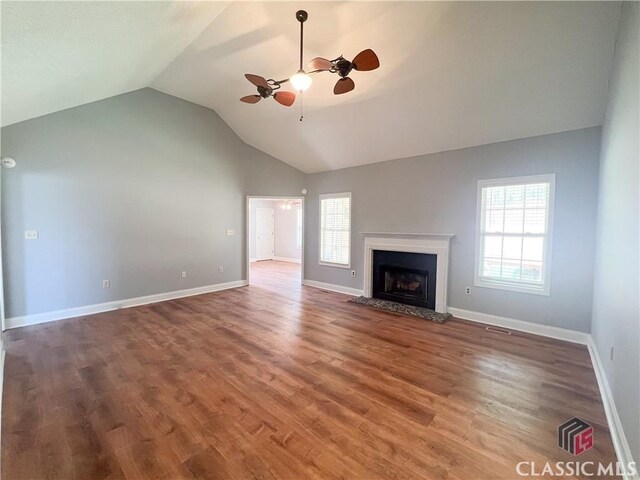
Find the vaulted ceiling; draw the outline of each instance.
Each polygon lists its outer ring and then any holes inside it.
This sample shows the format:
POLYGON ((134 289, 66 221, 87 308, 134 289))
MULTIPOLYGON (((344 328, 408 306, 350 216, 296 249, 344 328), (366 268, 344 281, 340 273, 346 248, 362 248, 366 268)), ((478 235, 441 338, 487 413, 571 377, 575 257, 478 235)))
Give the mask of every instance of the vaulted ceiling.
POLYGON ((245 142, 304 171, 315 172, 574 129, 602 124, 620 7, 618 2, 115 2, 2 2, 2 124, 6 125, 147 86, 215 110, 245 142), (343 53, 348 59, 367 47, 376 50, 382 66, 373 72, 354 72, 355 91, 335 97, 332 90, 336 75, 315 74, 312 87, 289 109, 269 99, 254 105, 239 103, 238 98, 256 92, 243 76, 245 72, 282 80, 297 71, 299 26, 294 13, 301 7, 310 13, 305 27, 305 61, 317 56, 334 58, 343 53), (301 102, 305 121, 299 121, 301 102))
POLYGON ((131 2, 87 1, 1 1, 0 6, 2 15, 1 34, 2 126, 149 86, 203 31, 228 4, 211 2, 131 2))

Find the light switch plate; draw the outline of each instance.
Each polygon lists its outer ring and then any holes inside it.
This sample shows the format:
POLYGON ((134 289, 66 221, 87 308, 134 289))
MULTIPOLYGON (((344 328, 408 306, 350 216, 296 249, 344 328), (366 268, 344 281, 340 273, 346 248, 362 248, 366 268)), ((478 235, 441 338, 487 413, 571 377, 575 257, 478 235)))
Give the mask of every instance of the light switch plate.
POLYGON ((235 235, 235 231, 232 229, 227 229, 226 231, 226 235, 229 236, 233 236, 235 235))
POLYGON ((25 233, 25 239, 30 240, 37 239, 38 237, 38 231, 36 230, 26 230, 25 233))

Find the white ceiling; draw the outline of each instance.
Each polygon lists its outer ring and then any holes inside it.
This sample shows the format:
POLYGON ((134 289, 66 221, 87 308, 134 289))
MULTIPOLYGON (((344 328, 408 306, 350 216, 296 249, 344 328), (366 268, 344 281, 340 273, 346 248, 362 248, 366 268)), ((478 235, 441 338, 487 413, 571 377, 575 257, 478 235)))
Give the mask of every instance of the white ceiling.
POLYGON ((2 23, 2 126, 149 86, 153 81, 211 22, 229 3, 136 2, 68 1, 21 2, 1 1, 2 23))
POLYGON ((150 85, 159 90, 214 109, 245 142, 308 173, 598 125, 602 123, 620 6, 618 2, 244 2, 230 3, 132 2, 2 2, 2 119, 4 125, 150 85), (331 93, 337 76, 326 73, 315 76, 313 85, 304 96, 304 122, 299 122, 299 102, 289 109, 269 99, 252 106, 238 101, 239 97, 256 92, 243 76, 247 72, 281 80, 297 71, 299 25, 294 12, 301 7, 310 12, 305 28, 305 62, 316 56, 333 58, 343 53, 348 59, 367 47, 376 50, 382 66, 376 71, 351 73, 357 89, 339 97, 331 93))

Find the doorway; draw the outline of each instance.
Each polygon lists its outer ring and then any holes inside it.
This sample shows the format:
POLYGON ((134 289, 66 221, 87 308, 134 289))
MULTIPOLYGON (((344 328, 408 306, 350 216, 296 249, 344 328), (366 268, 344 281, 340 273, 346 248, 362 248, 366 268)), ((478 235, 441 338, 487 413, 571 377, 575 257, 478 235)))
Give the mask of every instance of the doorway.
POLYGON ((252 285, 277 288, 281 289, 295 287, 298 291, 302 282, 302 276, 304 257, 304 197, 277 197, 247 196, 246 254, 246 273, 247 283, 252 285))

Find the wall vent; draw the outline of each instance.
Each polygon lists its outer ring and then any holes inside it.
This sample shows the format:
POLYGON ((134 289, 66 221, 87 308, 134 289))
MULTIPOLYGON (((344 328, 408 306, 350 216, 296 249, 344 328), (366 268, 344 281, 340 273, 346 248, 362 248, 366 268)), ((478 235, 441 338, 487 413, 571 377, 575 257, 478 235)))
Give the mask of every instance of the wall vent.
POLYGON ((512 332, 509 330, 497 327, 489 326, 488 325, 485 329, 485 330, 490 332, 503 334, 506 335, 511 335, 512 332))

